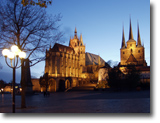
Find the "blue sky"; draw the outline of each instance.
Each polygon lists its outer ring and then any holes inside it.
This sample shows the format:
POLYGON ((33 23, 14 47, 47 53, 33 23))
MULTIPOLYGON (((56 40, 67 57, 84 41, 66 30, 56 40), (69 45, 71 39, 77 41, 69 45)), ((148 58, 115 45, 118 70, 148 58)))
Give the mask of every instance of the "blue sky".
MULTIPOLYGON (((62 19, 59 24, 61 25, 60 30, 65 33, 63 39, 65 41, 64 45, 68 45, 70 37, 74 35, 74 30, 76 26, 79 37, 82 32, 83 41, 86 46, 86 51, 94 54, 98 54, 106 61, 111 60, 120 62, 120 51, 122 40, 122 30, 124 25, 125 40, 128 41, 129 35, 129 23, 131 18, 133 33, 134 39, 137 40, 137 22, 139 22, 140 34, 142 43, 144 43, 145 51, 145 58, 149 66, 150 64, 150 0, 53 0, 52 5, 47 8, 47 12, 50 16, 54 16, 56 14, 61 13, 62 19)), ((0 58, 2 63, 3 67, 0 71, 1 75, 0 74, 0 79, 4 79, 4 80, 8 81, 12 79, 12 70, 10 70, 4 62, 4 58, 0 58), (4 73, 4 71, 8 72, 8 75, 4 73), (7 75, 8 77, 4 76, 7 75)), ((31 72, 32 76, 38 77, 43 75, 45 63, 42 62, 38 64, 31 68, 31 72)), ((20 69, 17 72, 17 82, 19 79, 20 69)))
POLYGON ((134 39, 137 40, 137 22, 139 22, 140 32, 142 42, 144 43, 146 54, 145 54, 147 62, 150 66, 150 0, 66 0, 53 0, 53 5, 48 7, 48 11, 50 14, 54 13, 60 13, 63 17, 61 23, 61 30, 65 32, 65 37, 66 43, 64 44, 68 45, 69 39, 71 35, 73 37, 75 26, 79 35, 82 33, 84 44, 86 44, 86 52, 90 52, 92 53, 99 54, 106 61, 110 60, 116 61, 120 61, 120 49, 122 37, 122 28, 124 24, 125 38, 127 42, 129 35, 129 21, 131 16, 134 39))

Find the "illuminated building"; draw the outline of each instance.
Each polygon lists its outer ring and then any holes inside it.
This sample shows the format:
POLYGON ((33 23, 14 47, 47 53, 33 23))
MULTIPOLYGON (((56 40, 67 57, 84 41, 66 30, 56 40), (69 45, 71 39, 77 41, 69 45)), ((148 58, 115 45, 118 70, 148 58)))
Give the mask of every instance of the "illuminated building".
POLYGON ((132 29, 131 20, 130 22, 129 38, 129 39, 125 44, 124 30, 123 28, 122 41, 122 45, 120 51, 121 60, 120 63, 121 66, 131 64, 143 66, 147 66, 147 64, 145 60, 145 49, 143 45, 142 46, 141 41, 139 27, 138 25, 138 29, 137 44, 133 37, 132 29))
POLYGON ((125 40, 124 29, 123 27, 122 39, 122 43, 120 51, 120 60, 119 67, 121 71, 125 74, 127 74, 127 65, 133 65, 137 68, 136 69, 140 71, 140 74, 141 82, 150 82, 150 66, 147 66, 147 64, 145 58, 145 49, 143 44, 142 46, 141 40, 139 28, 139 26, 138 24, 137 43, 134 39, 132 30, 131 19, 130 21, 129 35, 129 39, 126 43, 125 40))
POLYGON ((80 86, 86 84, 91 84, 91 82, 96 84, 98 81, 98 72, 101 67, 105 66, 105 61, 98 55, 93 54, 91 53, 85 52, 85 46, 83 42, 82 35, 82 33, 78 38, 76 29, 75 27, 74 37, 70 38, 69 45, 70 46, 66 46, 61 44, 55 43, 53 47, 50 47, 49 50, 46 50, 45 72, 45 73, 49 73, 48 74, 52 79, 48 80, 52 83, 50 87, 49 86, 49 91, 65 90, 70 88, 80 86))

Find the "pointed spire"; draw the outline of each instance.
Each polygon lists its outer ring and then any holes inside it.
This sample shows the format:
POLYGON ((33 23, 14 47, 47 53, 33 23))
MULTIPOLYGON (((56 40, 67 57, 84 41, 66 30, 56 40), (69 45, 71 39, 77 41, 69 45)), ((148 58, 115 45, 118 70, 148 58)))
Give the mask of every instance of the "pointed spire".
POLYGON ((82 33, 80 36, 80 45, 83 45, 82 33))
POLYGON ((75 26, 75 33, 77 33, 77 30, 75 26))
POLYGON ((77 39, 77 30, 75 26, 75 30, 74 34, 75 32, 74 39, 77 39))
POLYGON ((138 25, 138 35, 137 42, 137 46, 141 46, 141 41, 139 29, 139 23, 138 25))
POLYGON ((122 44, 121 48, 125 48, 126 47, 125 42, 125 38, 124 31, 124 27, 123 25, 123 29, 122 40, 122 44))
POLYGON ((132 27, 131 22, 131 18, 130 21, 130 29, 129 36, 129 40, 132 39, 133 39, 132 27))

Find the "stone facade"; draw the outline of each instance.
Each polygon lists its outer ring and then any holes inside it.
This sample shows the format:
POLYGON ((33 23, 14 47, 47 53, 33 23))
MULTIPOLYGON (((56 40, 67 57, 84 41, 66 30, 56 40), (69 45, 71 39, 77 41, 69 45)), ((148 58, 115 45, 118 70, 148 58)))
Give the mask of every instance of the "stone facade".
POLYGON ((119 67, 121 71, 125 74, 127 74, 127 65, 135 65, 136 69, 140 71, 141 81, 142 82, 148 82, 149 84, 150 80, 150 66, 147 66, 147 64, 145 58, 145 50, 144 45, 141 44, 141 39, 140 35, 139 26, 138 27, 138 32, 137 41, 134 40, 133 35, 131 21, 130 21, 129 38, 129 39, 126 43, 125 41, 124 30, 123 28, 122 39, 122 43, 120 51, 120 60, 119 67))
POLYGON ((80 86, 89 83, 97 83, 98 81, 98 71, 101 67, 105 66, 105 61, 98 55, 93 54, 85 52, 85 46, 83 43, 82 34, 81 34, 79 39, 77 35, 77 31, 75 28, 74 37, 70 38, 69 45, 70 46, 66 46, 56 43, 55 44, 53 47, 48 50, 46 50, 45 72, 46 74, 47 72, 49 76, 52 77, 53 85, 53 86, 49 88, 49 91, 65 90, 70 88, 73 87, 80 86))
POLYGON ((133 37, 131 22, 130 20, 130 26, 129 39, 125 44, 124 30, 123 28, 122 41, 122 45, 120 51, 120 55, 121 59, 120 64, 121 66, 131 64, 139 65, 143 66, 147 66, 147 64, 145 60, 145 49, 143 45, 142 47, 141 41, 139 29, 139 28, 138 26, 138 31, 137 44, 133 37))

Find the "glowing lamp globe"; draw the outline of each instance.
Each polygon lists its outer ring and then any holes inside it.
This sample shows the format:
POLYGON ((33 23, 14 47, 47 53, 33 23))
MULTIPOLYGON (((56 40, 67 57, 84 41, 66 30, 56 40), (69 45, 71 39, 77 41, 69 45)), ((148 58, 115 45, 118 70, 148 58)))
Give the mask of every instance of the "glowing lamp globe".
POLYGON ((14 57, 14 53, 10 52, 9 52, 7 56, 9 59, 13 59, 14 57))
POLYGON ((7 57, 10 51, 8 49, 4 49, 3 51, 2 49, 2 54, 3 56, 7 57))
POLYGON ((20 54, 19 55, 20 59, 24 59, 26 57, 26 53, 22 51, 18 53, 20 54))
POLYGON ((20 51, 21 50, 17 47, 19 46, 14 45, 11 47, 11 51, 16 55, 18 55, 20 51))

